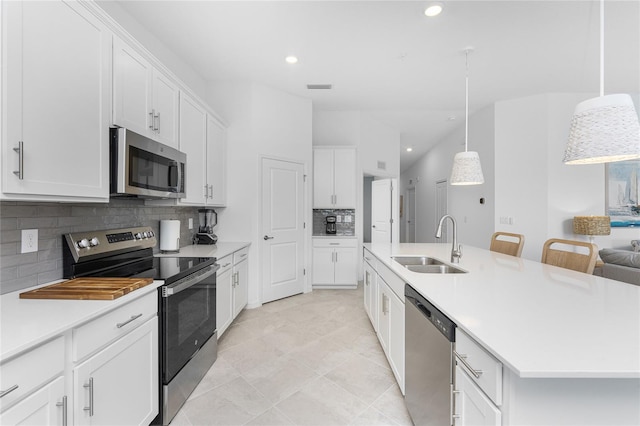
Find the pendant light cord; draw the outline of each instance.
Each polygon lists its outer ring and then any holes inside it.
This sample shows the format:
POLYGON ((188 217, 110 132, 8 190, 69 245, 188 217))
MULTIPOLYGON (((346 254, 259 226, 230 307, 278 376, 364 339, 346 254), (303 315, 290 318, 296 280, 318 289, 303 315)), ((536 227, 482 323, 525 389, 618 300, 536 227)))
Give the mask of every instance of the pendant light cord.
POLYGON ((600 97, 604 96, 604 0, 601 0, 600 5, 600 97))
POLYGON ((468 90, 469 92, 468 85, 469 76, 468 67, 468 58, 469 52, 468 48, 465 52, 466 58, 465 92, 465 152, 469 151, 468 150, 468 108, 469 110, 468 101, 468 90))

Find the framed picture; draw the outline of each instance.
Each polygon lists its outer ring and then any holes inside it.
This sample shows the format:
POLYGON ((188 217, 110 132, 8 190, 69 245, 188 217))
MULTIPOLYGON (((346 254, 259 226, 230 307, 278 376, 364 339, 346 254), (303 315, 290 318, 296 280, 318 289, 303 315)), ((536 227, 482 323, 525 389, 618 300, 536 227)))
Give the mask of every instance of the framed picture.
POLYGON ((611 227, 640 227, 640 160, 630 160, 632 161, 615 162, 606 164, 606 198, 607 214, 611 217, 611 227))

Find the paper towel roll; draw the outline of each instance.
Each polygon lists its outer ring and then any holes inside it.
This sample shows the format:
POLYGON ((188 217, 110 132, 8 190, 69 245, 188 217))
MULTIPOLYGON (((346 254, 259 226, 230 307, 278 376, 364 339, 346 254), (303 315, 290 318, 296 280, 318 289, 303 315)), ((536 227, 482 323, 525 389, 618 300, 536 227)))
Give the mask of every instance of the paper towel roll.
POLYGON ((180 244, 180 220, 160 220, 160 248, 161 252, 179 252, 180 244))

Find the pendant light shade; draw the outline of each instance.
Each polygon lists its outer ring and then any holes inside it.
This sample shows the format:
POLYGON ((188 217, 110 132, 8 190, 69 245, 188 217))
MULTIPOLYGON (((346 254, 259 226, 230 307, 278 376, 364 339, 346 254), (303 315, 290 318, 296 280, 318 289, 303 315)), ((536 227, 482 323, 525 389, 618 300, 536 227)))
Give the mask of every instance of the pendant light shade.
POLYGON ((466 151, 464 152, 460 152, 455 155, 450 180, 451 185, 471 185, 484 183, 484 179, 478 153, 473 151, 466 151))
POLYGON ((590 99, 580 103, 576 107, 572 121, 564 159, 564 164, 591 164, 636 159, 640 158, 640 125, 631 97, 626 94, 616 94, 590 99))
POLYGON ((451 185, 475 185, 484 183, 484 179, 478 153, 473 151, 468 151, 468 88, 468 56, 473 50, 471 47, 464 50, 466 57, 465 99, 465 151, 457 153, 454 157, 453 165, 450 180, 451 185))
POLYGON ((569 136, 563 160, 565 164, 591 164, 640 159, 640 124, 631 97, 626 94, 617 94, 604 96, 604 0, 600 1, 600 96, 582 102, 577 105, 572 119, 569 136))

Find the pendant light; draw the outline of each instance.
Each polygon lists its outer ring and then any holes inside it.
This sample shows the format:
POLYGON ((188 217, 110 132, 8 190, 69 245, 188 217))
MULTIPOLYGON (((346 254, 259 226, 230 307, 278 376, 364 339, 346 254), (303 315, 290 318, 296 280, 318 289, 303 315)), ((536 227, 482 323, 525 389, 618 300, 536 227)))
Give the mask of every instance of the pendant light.
POLYGON ((468 124, 469 120, 468 115, 469 104, 468 97, 468 55, 473 52, 473 48, 469 48, 464 49, 466 60, 465 93, 465 151, 457 153, 454 158, 453 166, 450 179, 451 185, 473 185, 485 183, 478 153, 473 151, 468 151, 468 124))
POLYGON ((640 158, 640 126, 632 99, 628 94, 615 94, 604 96, 604 0, 600 1, 600 96, 582 102, 577 105, 572 119, 569 137, 564 158, 564 164, 594 164, 628 160, 640 158))

